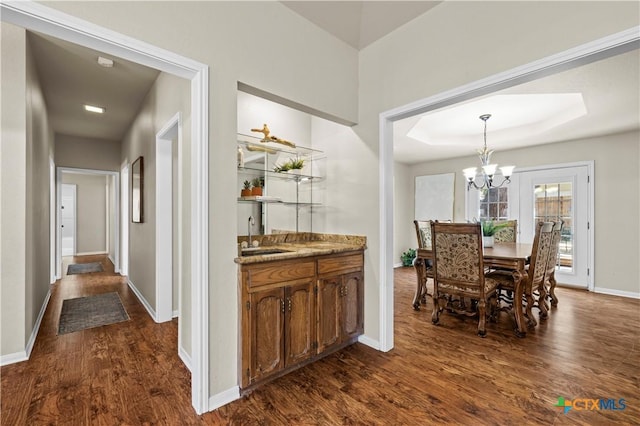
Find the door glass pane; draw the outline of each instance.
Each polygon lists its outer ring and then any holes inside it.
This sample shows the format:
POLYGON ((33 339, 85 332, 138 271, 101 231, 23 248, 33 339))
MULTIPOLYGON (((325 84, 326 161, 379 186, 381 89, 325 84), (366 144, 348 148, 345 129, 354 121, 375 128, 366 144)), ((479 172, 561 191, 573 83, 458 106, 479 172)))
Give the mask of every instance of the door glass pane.
POLYGON ((534 186, 534 218, 536 222, 541 221, 554 221, 563 220, 563 225, 559 250, 559 266, 571 269, 573 266, 574 246, 573 211, 573 190, 571 182, 560 182, 558 183, 539 184, 534 186))

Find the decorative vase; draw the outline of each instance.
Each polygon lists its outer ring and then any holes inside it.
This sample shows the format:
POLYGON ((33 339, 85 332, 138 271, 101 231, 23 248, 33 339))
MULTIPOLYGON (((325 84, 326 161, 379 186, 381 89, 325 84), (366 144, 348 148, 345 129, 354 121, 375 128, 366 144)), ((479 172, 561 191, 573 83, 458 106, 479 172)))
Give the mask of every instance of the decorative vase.
POLYGON ((237 158, 237 167, 239 168, 243 168, 244 166, 244 154, 241 146, 238 147, 237 158))
POLYGON ((494 237, 493 235, 491 236, 483 236, 483 247, 487 247, 487 248, 495 246, 494 245, 494 237))
POLYGON ((253 187, 251 190, 251 195, 254 196, 262 196, 263 194, 263 188, 261 187, 253 187))

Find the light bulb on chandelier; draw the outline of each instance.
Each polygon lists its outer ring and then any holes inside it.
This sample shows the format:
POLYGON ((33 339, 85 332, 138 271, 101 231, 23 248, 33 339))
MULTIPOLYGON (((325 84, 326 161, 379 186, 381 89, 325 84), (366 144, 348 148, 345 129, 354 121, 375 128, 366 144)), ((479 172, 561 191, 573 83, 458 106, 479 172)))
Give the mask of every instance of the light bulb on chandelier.
POLYGON ((486 139, 487 125, 487 121, 491 116, 491 114, 484 114, 479 117, 484 123, 484 148, 477 151, 482 165, 481 170, 482 184, 476 184, 477 171, 476 167, 467 168, 462 171, 467 181, 467 190, 470 190, 472 186, 477 189, 483 189, 498 188, 510 182, 510 178, 513 173, 515 166, 503 166, 499 168, 503 178, 502 182, 498 185, 494 184, 494 178, 498 165, 496 164, 490 164, 490 158, 493 151, 488 149, 486 139))

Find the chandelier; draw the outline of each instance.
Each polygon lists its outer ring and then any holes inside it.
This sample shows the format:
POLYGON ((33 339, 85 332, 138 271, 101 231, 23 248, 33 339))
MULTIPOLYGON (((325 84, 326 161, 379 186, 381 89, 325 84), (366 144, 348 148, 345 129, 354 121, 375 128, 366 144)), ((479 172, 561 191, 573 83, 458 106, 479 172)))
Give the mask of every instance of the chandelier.
POLYGON ((490 158, 493 151, 488 149, 486 140, 487 126, 487 121, 491 116, 491 114, 484 114, 479 117, 484 123, 484 147, 477 151, 482 165, 481 170, 482 184, 476 184, 477 168, 473 167, 464 169, 463 173, 467 181, 467 190, 469 190, 473 187, 479 190, 487 190, 491 188, 498 188, 509 182, 515 166, 504 166, 499 168, 503 178, 502 182, 498 185, 494 184, 494 177, 498 164, 490 164, 490 158))

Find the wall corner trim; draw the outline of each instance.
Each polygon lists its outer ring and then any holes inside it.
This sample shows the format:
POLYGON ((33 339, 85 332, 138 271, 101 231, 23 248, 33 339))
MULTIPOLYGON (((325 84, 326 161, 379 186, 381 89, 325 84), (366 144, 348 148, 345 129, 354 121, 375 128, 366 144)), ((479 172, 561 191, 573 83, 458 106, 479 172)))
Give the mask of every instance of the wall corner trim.
POLYGON ((25 350, 27 358, 29 358, 37 337, 41 323, 47 308, 51 295, 51 288, 49 288, 48 292, 42 305, 35 324, 25 350))
POLYGON ((187 369, 191 372, 191 358, 190 356, 183 347, 179 347, 178 352, 178 354, 180 358, 183 362, 187 369))
POLYGON ((51 294, 51 289, 49 289, 39 312, 36 322, 26 346, 25 350, 16 352, 11 354, 3 355, 0 358, 0 366, 3 366, 28 360, 34 346, 39 330, 41 324, 49 302, 51 294))
POLYGON ((133 281, 129 280, 127 282, 129 287, 134 293, 140 302, 145 308, 151 317, 154 321, 154 322, 158 322, 157 320, 155 311, 141 293, 132 282, 133 281))
POLYGON ((21 351, 14 353, 0 356, 0 366, 4 366, 20 362, 26 361, 29 359, 27 355, 26 351, 21 351))
POLYGON ((235 386, 214 395, 209 398, 209 411, 212 411, 227 404, 236 400, 240 398, 240 390, 239 386, 235 386))
POLYGON ((358 338, 358 342, 377 350, 381 350, 381 345, 379 341, 367 336, 368 335, 360 335, 358 338))

